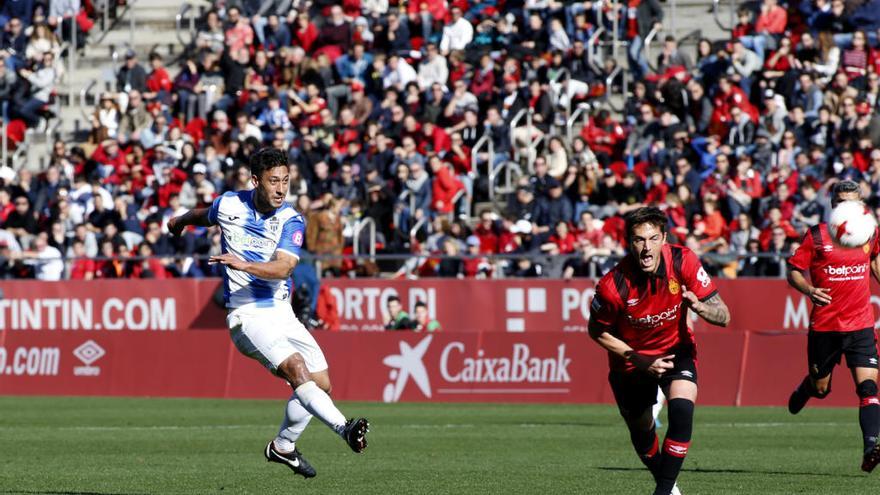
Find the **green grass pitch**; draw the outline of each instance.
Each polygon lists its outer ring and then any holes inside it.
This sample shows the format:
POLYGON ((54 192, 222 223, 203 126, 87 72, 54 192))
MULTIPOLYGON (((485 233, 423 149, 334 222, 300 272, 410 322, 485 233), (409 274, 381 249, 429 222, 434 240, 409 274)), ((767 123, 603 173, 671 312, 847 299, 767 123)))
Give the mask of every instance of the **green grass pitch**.
MULTIPOLYGON (((632 452, 625 427, 611 406, 341 403, 341 409, 348 415, 366 415, 372 422, 370 445, 365 455, 355 455, 318 420, 314 420, 298 445, 318 471, 316 479, 304 480, 280 465, 266 463, 261 454, 266 442, 274 436, 283 406, 281 401, 158 399, 0 397, 0 494, 192 494, 213 493, 300 494, 463 494, 651 493, 651 479, 632 452)), ((880 487, 880 472, 867 476, 859 471, 861 443, 856 409, 807 409, 795 418, 781 408, 729 408, 697 407, 694 441, 679 481, 683 494, 845 494, 874 492, 880 487)))

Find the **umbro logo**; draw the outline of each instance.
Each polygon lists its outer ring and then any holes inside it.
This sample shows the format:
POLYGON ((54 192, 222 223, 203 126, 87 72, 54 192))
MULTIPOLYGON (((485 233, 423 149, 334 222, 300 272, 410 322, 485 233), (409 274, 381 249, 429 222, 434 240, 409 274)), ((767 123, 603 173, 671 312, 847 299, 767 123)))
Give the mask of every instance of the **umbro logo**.
POLYGON ((693 373, 688 370, 684 370, 679 373, 683 376, 689 378, 693 378, 693 373))
POLYGON ((823 249, 825 252, 829 252, 833 250, 833 246, 831 245, 823 245, 823 249))
POLYGON ((879 364, 878 363, 878 359, 876 358, 869 358, 869 363, 873 365, 879 364))
POLYGON ((634 306, 638 304, 639 303, 639 299, 638 298, 634 298, 632 299, 628 299, 626 302, 627 306, 634 306))

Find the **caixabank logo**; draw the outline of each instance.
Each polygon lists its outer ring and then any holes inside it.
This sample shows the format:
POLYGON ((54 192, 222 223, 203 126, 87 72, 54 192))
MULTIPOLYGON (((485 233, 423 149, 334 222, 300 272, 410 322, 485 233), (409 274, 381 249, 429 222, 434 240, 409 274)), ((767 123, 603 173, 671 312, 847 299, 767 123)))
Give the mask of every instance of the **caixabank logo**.
POLYGON ((570 392, 571 377, 569 370, 572 360, 566 353, 566 345, 549 346, 537 353, 528 343, 514 342, 509 346, 492 352, 482 348, 474 348, 459 340, 432 336, 424 338, 413 346, 404 341, 399 341, 399 353, 386 356, 382 361, 389 369, 389 382, 384 386, 382 398, 384 402, 396 402, 400 400, 410 382, 414 383, 423 398, 431 399, 436 395, 456 396, 471 395, 502 395, 565 394, 570 392), (432 342, 438 341, 439 346, 433 353, 428 352, 432 342))
POLYGON ((88 340, 76 348, 73 352, 74 356, 82 362, 83 366, 74 367, 73 371, 75 376, 96 376, 100 375, 100 367, 91 365, 106 354, 105 350, 93 340, 88 340))

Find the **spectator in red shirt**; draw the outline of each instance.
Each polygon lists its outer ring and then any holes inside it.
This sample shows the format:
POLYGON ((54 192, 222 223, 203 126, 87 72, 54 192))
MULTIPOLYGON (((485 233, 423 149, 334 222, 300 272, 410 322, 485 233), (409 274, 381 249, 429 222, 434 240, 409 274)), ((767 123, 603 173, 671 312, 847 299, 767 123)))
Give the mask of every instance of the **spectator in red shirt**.
POLYGON ((466 240, 468 258, 464 258, 464 275, 468 278, 487 278, 492 272, 492 266, 487 257, 481 255, 481 241, 479 237, 471 234, 466 240))
POLYGON ((550 235, 548 242, 541 246, 541 250, 549 253, 553 255, 562 254, 568 254, 574 252, 577 243, 577 239, 571 232, 566 221, 559 221, 555 226, 554 233, 550 235))
POLYGON ((780 208, 776 205, 772 205, 769 210, 767 223, 765 227, 761 232, 759 236, 762 251, 767 251, 770 247, 774 228, 781 228, 785 233, 787 238, 797 240, 798 234, 790 222, 784 219, 780 208))
POLYGON ((162 57, 159 53, 153 52, 149 57, 152 70, 147 80, 147 91, 143 95, 144 99, 151 100, 156 99, 168 105, 171 101, 170 93, 173 85, 172 81, 167 71, 164 67, 162 57))
POLYGON ((669 187, 665 180, 662 173, 659 168, 653 168, 649 171, 650 183, 650 187, 645 196, 644 203, 651 205, 659 205, 665 203, 666 197, 669 191, 669 187))
POLYGON ((592 212, 588 211, 583 211, 580 215, 578 226, 578 230, 576 234, 577 243, 581 245, 589 245, 595 248, 601 247, 603 241, 604 233, 600 222, 596 220, 592 212))
POLYGON ((153 257, 153 250, 149 243, 143 242, 138 247, 138 260, 131 262, 128 274, 129 278, 139 278, 144 279, 149 278, 162 279, 169 278, 167 272, 160 259, 153 257))
POLYGON ((496 230, 496 213, 491 210, 484 210, 480 215, 480 221, 474 230, 474 234, 480 241, 480 253, 487 254, 499 253, 499 236, 496 230))
POLYGON ((787 23, 787 12, 783 7, 779 6, 777 0, 763 0, 761 7, 760 12, 755 24, 755 35, 745 36, 740 38, 746 47, 753 50, 763 61, 765 57, 765 50, 769 47, 773 47, 779 38, 785 31, 787 23))
POLYGON ((92 280, 95 276, 95 268, 96 262, 87 255, 84 243, 81 239, 75 239, 72 244, 72 249, 74 258, 71 263, 69 278, 72 280, 92 280))
POLYGON ((302 48, 307 52, 310 53, 313 45, 318 37, 318 32, 316 26, 309 20, 309 16, 307 12, 302 12, 297 15, 295 29, 293 33, 293 44, 302 48))
POLYGON ((442 160, 437 155, 431 158, 430 164, 433 173, 432 190, 432 208, 439 213, 450 213, 454 211, 454 197, 463 187, 462 183, 455 177, 448 164, 442 160))

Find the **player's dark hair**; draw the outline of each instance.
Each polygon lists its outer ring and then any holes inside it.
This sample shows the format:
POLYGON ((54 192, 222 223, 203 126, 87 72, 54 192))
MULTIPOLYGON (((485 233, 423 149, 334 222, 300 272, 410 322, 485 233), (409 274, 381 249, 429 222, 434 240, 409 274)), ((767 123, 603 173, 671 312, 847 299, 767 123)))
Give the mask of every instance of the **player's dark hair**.
POLYGON ((631 238, 633 231, 638 226, 647 223, 653 225, 659 229, 662 233, 666 233, 668 220, 666 214, 656 207, 642 207, 628 213, 624 216, 625 224, 625 228, 627 239, 631 238))
POLYGON ((414 307, 416 308, 423 307, 427 309, 427 305, 424 301, 418 300, 420 301, 417 301, 414 307))
POLYGON ((861 196, 861 190, 859 184, 851 180, 841 180, 834 184, 832 188, 831 201, 833 205, 835 205, 840 202, 838 198, 841 194, 852 193, 857 193, 861 196))
POLYGON ((394 302, 394 301, 399 302, 400 302, 400 298, 397 296, 391 296, 387 299, 387 303, 394 302))
POLYGON ((261 177, 264 171, 281 166, 287 167, 288 161, 284 153, 279 149, 270 147, 266 147, 259 150, 252 154, 250 158, 250 168, 251 174, 257 177, 261 177))

